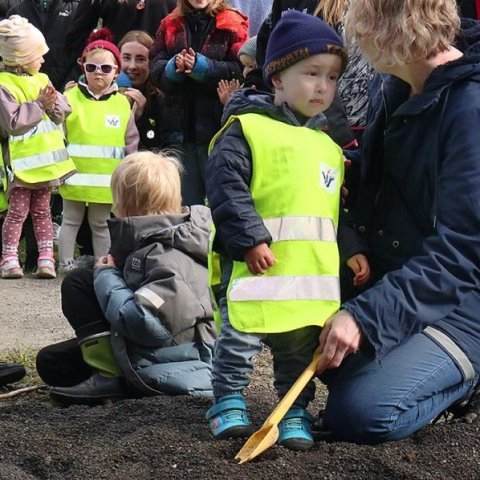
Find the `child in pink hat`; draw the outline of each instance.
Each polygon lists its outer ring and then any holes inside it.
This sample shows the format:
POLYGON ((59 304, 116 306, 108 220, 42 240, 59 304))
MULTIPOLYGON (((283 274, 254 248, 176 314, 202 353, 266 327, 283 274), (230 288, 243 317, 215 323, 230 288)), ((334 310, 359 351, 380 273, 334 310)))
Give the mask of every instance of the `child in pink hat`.
POLYGON ((0 22, 0 53, 4 64, 0 76, 0 136, 6 143, 0 163, 1 192, 8 198, 8 211, 2 227, 2 244, 1 277, 11 279, 20 278, 24 275, 18 260, 18 246, 23 224, 27 216, 31 213, 39 254, 36 276, 40 278, 52 278, 56 277, 53 250, 53 233, 50 206, 51 187, 59 185, 75 171, 75 166, 66 150, 61 124, 71 111, 64 97, 55 90, 47 76, 39 71, 44 61, 43 57, 49 50, 42 33, 23 17, 14 15, 0 22))

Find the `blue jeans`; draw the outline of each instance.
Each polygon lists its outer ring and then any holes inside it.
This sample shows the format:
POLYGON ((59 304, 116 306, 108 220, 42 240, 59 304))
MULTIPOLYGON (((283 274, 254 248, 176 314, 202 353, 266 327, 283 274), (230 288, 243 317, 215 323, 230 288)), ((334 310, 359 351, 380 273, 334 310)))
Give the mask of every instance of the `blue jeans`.
MULTIPOLYGON (((230 323, 226 298, 222 297, 219 302, 222 319, 221 332, 216 342, 213 363, 212 383, 215 399, 231 394, 242 393, 244 388, 248 386, 253 368, 252 358, 261 351, 263 343, 270 347, 273 357, 274 379, 274 386, 277 391, 279 398, 282 398, 311 361, 314 351, 318 345, 320 328, 316 326, 311 326, 281 333, 263 334, 251 334, 238 331, 230 323)), ((296 400, 295 405, 305 408, 315 395, 315 384, 311 380, 296 400)), ((231 262, 223 262, 222 267, 222 286, 225 293, 232 267, 231 262)))
POLYGON ((469 396, 478 381, 478 377, 465 381, 461 372, 449 355, 431 339, 422 333, 412 336, 376 363, 361 352, 348 357, 342 366, 323 375, 321 379, 328 387, 329 393, 325 413, 323 420, 325 429, 332 431, 336 438, 357 443, 374 444, 407 437, 429 423, 450 405, 469 396))

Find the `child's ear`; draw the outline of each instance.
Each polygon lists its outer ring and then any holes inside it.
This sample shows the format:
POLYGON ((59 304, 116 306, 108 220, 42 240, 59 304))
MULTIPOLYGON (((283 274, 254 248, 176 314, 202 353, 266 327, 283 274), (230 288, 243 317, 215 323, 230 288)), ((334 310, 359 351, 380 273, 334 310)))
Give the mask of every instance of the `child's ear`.
POLYGON ((277 90, 282 90, 283 88, 283 86, 280 74, 278 73, 276 73, 272 76, 271 81, 276 91, 277 90))

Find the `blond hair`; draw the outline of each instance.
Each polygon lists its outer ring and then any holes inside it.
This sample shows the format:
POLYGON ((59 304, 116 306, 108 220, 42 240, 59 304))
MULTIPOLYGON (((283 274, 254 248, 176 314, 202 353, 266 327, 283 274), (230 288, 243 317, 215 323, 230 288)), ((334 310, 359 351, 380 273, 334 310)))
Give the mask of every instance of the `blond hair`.
POLYGON ((126 216, 169 214, 177 214, 181 212, 181 184, 180 177, 182 170, 181 164, 173 155, 168 152, 155 153, 147 151, 128 154, 113 173, 111 183, 114 205, 114 211, 120 211, 126 216))
MULTIPOLYGON (((228 0, 211 0, 210 4, 206 7, 205 12, 213 16, 231 6, 229 5, 228 0)), ((191 11, 192 9, 191 5, 188 2, 188 0, 178 0, 178 11, 181 15, 185 15, 191 11)))
POLYGON ((318 0, 317 6, 313 14, 316 16, 320 16, 326 23, 333 27, 337 25, 342 21, 346 11, 347 5, 348 0, 318 0))
POLYGON ((454 39, 460 28, 460 21, 457 9, 456 0, 356 0, 350 2, 345 18, 345 27, 348 40, 355 38, 361 48, 366 43, 374 45, 377 52, 375 58, 369 58, 372 64, 380 60, 387 65, 406 64, 423 59, 428 59, 448 49, 453 43, 454 39))

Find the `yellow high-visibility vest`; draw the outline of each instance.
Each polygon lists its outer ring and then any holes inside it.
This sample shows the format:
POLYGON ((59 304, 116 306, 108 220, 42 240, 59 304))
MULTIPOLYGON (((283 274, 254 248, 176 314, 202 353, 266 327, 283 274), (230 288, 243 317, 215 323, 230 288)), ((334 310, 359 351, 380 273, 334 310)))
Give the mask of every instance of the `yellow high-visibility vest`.
MULTIPOLYGON (((9 135, 8 144, 11 170, 15 177, 27 184, 32 184, 46 182, 61 178, 75 170, 74 162, 70 159, 65 145, 64 136, 61 126, 57 125, 45 114, 40 122, 21 135, 9 135)), ((38 73, 34 75, 18 75, 1 71, 0 76, 0 85, 6 89, 16 100, 20 104, 32 101, 38 98, 39 91, 48 84, 48 77, 44 74, 38 73)))
POLYGON ((74 162, 77 170, 76 174, 66 180, 60 188, 60 193, 64 199, 86 202, 108 204, 113 203, 110 182, 112 173, 125 156, 125 137, 128 123, 131 113, 130 105, 126 97, 120 94, 111 95, 107 100, 99 101, 85 97, 77 86, 65 92, 73 112, 66 120, 66 131, 68 143, 68 151, 74 162))
MULTIPOLYGON (((251 275, 245 262, 234 261, 227 292, 228 313, 231 324, 239 331, 255 333, 272 333, 289 331, 311 325, 323 326, 327 319, 338 310, 340 303, 339 272, 339 256, 336 237, 340 204, 340 192, 344 172, 342 151, 325 133, 304 127, 293 126, 274 120, 267 116, 253 113, 230 117, 225 128, 234 120, 239 120, 252 153, 252 176, 250 189, 256 210, 263 220, 272 237, 271 249, 276 259, 276 264, 268 269, 264 275, 251 275)), ((218 273, 212 271, 209 277, 212 284, 219 281, 218 273)), ((214 269, 218 262, 212 252, 210 256, 210 268, 214 269)), ((212 141, 210 148, 214 146, 218 134, 212 141)))

